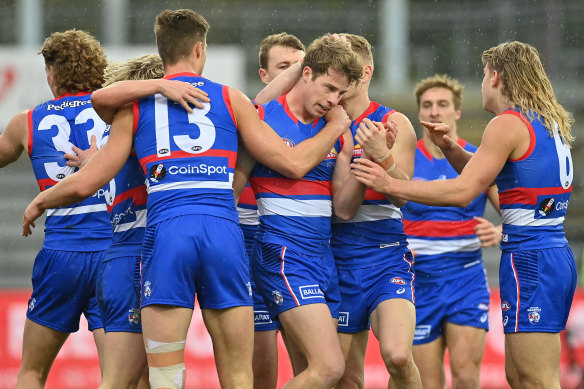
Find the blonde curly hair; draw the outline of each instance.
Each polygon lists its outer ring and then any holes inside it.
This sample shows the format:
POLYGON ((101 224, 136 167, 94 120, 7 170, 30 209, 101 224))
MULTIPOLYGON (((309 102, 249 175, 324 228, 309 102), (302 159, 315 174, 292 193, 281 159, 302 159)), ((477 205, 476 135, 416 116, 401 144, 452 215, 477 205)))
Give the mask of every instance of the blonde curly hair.
POLYGON ((161 57, 155 54, 146 54, 128 60, 123 62, 115 63, 110 63, 105 70, 105 80, 104 87, 108 86, 116 82, 126 80, 139 80, 158 79, 164 77, 164 68, 161 57))

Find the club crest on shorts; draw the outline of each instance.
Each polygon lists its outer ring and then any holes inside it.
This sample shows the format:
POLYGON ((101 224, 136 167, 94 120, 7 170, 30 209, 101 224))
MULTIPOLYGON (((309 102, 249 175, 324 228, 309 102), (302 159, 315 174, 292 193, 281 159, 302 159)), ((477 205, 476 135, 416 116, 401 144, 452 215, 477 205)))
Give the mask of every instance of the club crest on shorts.
POLYGON ((150 281, 146 281, 144 284, 144 296, 145 298, 149 298, 151 294, 151 285, 150 281))
POLYGON ((537 307, 531 307, 527 309, 528 313, 528 318, 531 324, 537 324, 540 320, 541 316, 540 311, 541 313, 541 308, 537 307))
POLYGON ((35 306, 36 302, 36 298, 32 298, 29 302, 28 308, 30 313, 31 312, 32 312, 35 306))
POLYGON ((140 310, 136 308, 131 308, 130 310, 129 308, 128 319, 128 320, 131 325, 135 325, 139 324, 141 318, 140 314, 140 310))
POLYGON ((502 312, 503 311, 507 311, 511 308, 510 304, 506 301, 504 301, 501 305, 502 312))
POLYGON ((276 304, 281 305, 283 302, 283 298, 282 294, 279 290, 275 290, 273 291, 272 292, 272 297, 276 304))

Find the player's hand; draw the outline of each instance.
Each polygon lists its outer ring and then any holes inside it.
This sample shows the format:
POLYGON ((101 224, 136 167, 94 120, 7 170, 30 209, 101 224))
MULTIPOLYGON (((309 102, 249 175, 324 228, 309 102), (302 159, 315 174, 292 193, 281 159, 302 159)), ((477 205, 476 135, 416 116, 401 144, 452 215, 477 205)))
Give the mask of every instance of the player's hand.
POLYGON ((44 210, 40 208, 37 204, 36 199, 28 205, 24 212, 22 223, 22 236, 26 237, 32 234, 32 230, 35 226, 35 220, 43 214, 44 210))
POLYGON ((362 149, 371 159, 376 160, 382 159, 387 155, 389 150, 387 144, 387 130, 381 122, 374 122, 366 118, 365 117, 360 124, 356 132, 355 140, 360 144, 362 149))
POLYGON ((71 147, 75 154, 64 154, 64 158, 67 159, 66 165, 72 167, 81 168, 86 165, 86 164, 97 151, 98 150, 96 136, 92 134, 90 142, 90 146, 87 150, 83 150, 75 146, 71 147))
POLYGON ((387 132, 386 135, 386 142, 388 149, 392 149, 395 143, 398 131, 397 125, 395 121, 391 120, 391 121, 383 123, 383 125, 387 132))
POLYGON ((331 124, 336 125, 336 128, 338 128, 338 138, 350 128, 351 121, 347 113, 343 107, 339 105, 337 105, 327 111, 324 117, 327 123, 327 124, 331 124))
POLYGON ((391 185, 391 183, 394 179, 390 177, 380 165, 368 159, 363 158, 359 158, 354 160, 351 166, 351 171, 358 181, 375 191, 380 193, 389 194, 388 189, 391 185))
POLYGON ((450 127, 446 124, 442 123, 435 123, 424 121, 419 121, 428 131, 431 141, 443 150, 446 150, 457 145, 455 143, 451 138, 451 131, 450 127))
POLYGON ((181 104, 190 114, 192 111, 190 104, 200 109, 204 108, 203 103, 208 103, 210 100, 206 92, 193 86, 186 82, 181 81, 160 79, 159 82, 159 93, 171 100, 181 104))
POLYGON ((488 247, 496 245, 501 242, 502 234, 502 225, 498 226, 494 226, 491 222, 484 218, 475 216, 474 220, 478 222, 474 229, 481 243, 481 247, 488 247))

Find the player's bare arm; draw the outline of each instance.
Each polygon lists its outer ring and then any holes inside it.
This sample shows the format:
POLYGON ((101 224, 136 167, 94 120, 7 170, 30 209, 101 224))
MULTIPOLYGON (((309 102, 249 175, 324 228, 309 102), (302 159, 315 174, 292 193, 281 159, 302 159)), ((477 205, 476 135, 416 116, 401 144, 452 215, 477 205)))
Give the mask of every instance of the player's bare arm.
POLYGON ((283 175, 292 179, 300 179, 323 160, 331 149, 338 138, 350 126, 350 120, 342 107, 336 106, 327 113, 327 125, 320 130, 315 136, 304 141, 292 148, 288 147, 277 134, 264 122, 260 120, 252 104, 242 92, 229 87, 229 93, 241 139, 253 158, 283 175))
POLYGON ((350 166, 353 154, 354 146, 352 134, 349 129, 343 136, 344 143, 341 151, 338 155, 331 181, 333 209, 336 216, 343 220, 349 220, 354 217, 363 201, 366 189, 366 186, 359 182, 351 173, 350 166))
POLYGON ((246 186, 252 171, 256 163, 255 159, 253 159, 243 144, 240 141, 238 145, 237 160, 234 173, 233 183, 232 185, 234 192, 235 201, 236 205, 239 201, 239 198, 243 190, 246 186))
POLYGON ((526 126, 517 118, 511 115, 502 115, 491 120, 485 130, 481 145, 458 177, 454 179, 437 181, 415 182, 395 179, 384 173, 383 169, 373 162, 366 160, 357 160, 352 164, 353 172, 359 181, 378 192, 390 194, 407 200, 429 205, 465 207, 492 183, 504 165, 507 159, 520 157, 529 148, 529 133, 526 126))
MULTIPOLYGON (((415 154, 416 140, 415 132, 408 118, 402 114, 397 112, 388 116, 395 125, 393 145, 386 143, 385 137, 378 133, 364 131, 361 127, 358 130, 356 140, 366 142, 365 136, 376 136, 374 143, 378 145, 382 145, 392 146, 390 155, 388 147, 379 149, 375 152, 366 144, 364 149, 371 159, 381 166, 388 175, 394 178, 405 180, 409 180, 413 176, 415 154)), ((405 205, 406 201, 384 192, 391 203, 398 207, 405 205)), ((394 124, 388 124, 390 129, 394 124)), ((386 138, 391 140, 391 135, 386 138)), ((389 135, 393 131, 388 131, 389 135)))
POLYGON ((130 105, 117 113, 112 124, 109 140, 90 160, 84 168, 66 178, 54 186, 40 193, 26 208, 23 218, 23 237, 32 234, 31 226, 34 227, 34 221, 47 209, 55 208, 70 205, 92 196, 97 190, 109 182, 120 171, 130 154, 133 143, 132 125, 133 121, 133 112, 130 105))
POLYGON ((431 139, 441 150, 445 157, 456 172, 460 174, 472 156, 474 154, 466 150, 451 139, 450 134, 451 131, 448 125, 441 123, 433 123, 424 121, 420 121, 421 124, 428 129, 429 135, 431 139))
POLYGON ((291 90, 301 77, 301 63, 297 62, 285 70, 276 77, 258 93, 254 101, 258 104, 264 104, 277 98, 287 93, 291 90))
POLYGON ((0 168, 5 166, 17 160, 25 149, 28 141, 28 110, 26 111, 22 111, 14 116, 10 121, 4 131, 0 136, 0 168))
POLYGON ((189 112, 193 112, 189 105, 192 105, 198 108, 203 108, 202 102, 210 102, 207 93, 185 82, 173 80, 159 79, 152 80, 143 80, 121 81, 115 83, 107 87, 94 92, 92 96, 92 104, 94 109, 102 119, 107 123, 111 123, 117 109, 133 101, 158 93, 182 105, 189 112))

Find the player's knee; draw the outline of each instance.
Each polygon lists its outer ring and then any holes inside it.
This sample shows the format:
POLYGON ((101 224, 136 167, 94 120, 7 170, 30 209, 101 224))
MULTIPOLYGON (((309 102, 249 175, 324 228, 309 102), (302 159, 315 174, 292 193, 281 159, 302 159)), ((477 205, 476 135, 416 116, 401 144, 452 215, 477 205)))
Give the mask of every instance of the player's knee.
POLYGON ((452 379, 452 389, 469 389, 481 387, 479 385, 479 379, 478 374, 471 374, 465 373, 467 374, 453 374, 452 379))
MULTIPOLYGON (((327 358, 316 365, 313 366, 315 371, 318 376, 318 381, 320 381, 324 386, 329 387, 334 386, 342 378, 345 368, 345 363, 344 359, 341 354, 339 358, 327 358)), ((308 368, 311 368, 310 363, 308 368)))
POLYGON ((396 348, 391 350, 385 348, 381 350, 382 357, 387 368, 391 375, 395 375, 402 376, 413 367, 414 361, 411 353, 406 348, 400 349, 396 348))
POLYGON ((364 389, 364 375, 354 371, 345 370, 345 372, 335 388, 340 389, 364 389))

